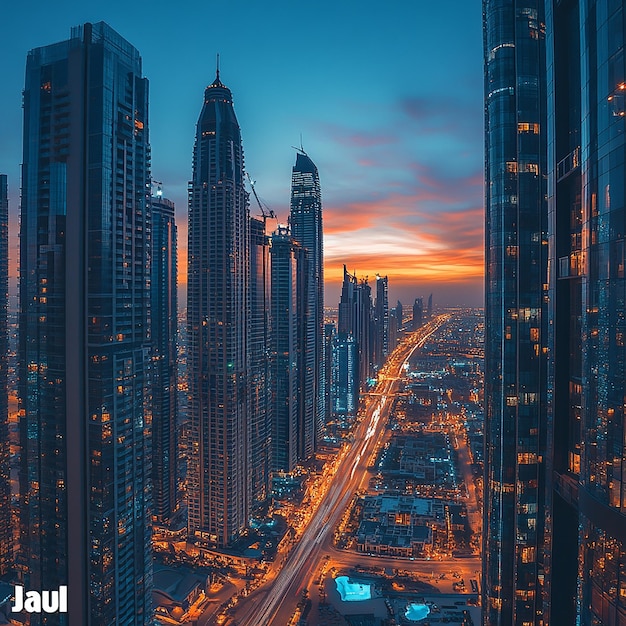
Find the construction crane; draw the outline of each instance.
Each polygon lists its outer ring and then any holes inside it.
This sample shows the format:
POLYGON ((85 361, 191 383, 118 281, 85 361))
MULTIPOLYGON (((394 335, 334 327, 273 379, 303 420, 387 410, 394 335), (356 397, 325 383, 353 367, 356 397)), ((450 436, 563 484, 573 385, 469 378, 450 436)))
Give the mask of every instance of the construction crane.
POLYGON ((161 197, 163 194, 162 189, 162 185, 163 185, 162 181, 158 181, 153 178, 151 178, 151 186, 157 185, 157 189, 156 193, 157 197, 161 197))
POLYGON ((261 212, 261 216, 263 219, 264 227, 266 226, 266 222, 268 218, 277 219, 274 211, 265 205, 262 204, 259 198, 255 188, 255 180, 254 182, 247 171, 246 174, 254 196, 261 212))
POLYGON ((246 173, 249 183, 259 208, 263 222, 263 238, 262 271, 263 293, 262 301, 263 311, 263 335, 266 357, 264 360, 264 367, 265 381, 269 380, 269 370, 270 354, 268 329, 269 325, 268 296, 267 292, 268 288, 267 264, 268 260, 269 243, 269 239, 266 233, 267 229, 266 224, 268 218, 277 219, 273 210, 262 204, 255 189, 254 182, 247 171, 246 173))

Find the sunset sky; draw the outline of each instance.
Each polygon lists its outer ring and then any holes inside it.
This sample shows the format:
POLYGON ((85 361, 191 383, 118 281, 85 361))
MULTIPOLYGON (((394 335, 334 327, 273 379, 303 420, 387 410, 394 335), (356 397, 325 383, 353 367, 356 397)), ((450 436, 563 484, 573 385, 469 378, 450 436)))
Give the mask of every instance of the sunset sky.
POLYGON ((319 169, 322 188, 327 306, 337 304, 343 264, 359 276, 389 275, 390 305, 399 299, 405 304, 433 292, 435 305, 465 304, 483 306, 483 138, 481 1, 457 0, 437 3, 420 0, 323 0, 305 2, 270 0, 149 2, 139 1, 30 0, 3 5, 0 50, 3 77, 0 104, 0 173, 8 173, 12 215, 10 248, 13 268, 17 258, 17 223, 22 117, 21 102, 26 54, 32 48, 68 39, 71 25, 104 20, 139 49, 150 84, 150 134, 153 178, 163 182, 164 194, 176 203, 182 271, 186 263, 186 191, 191 172, 192 145, 205 86, 214 79, 216 53, 220 52, 221 80, 231 89, 243 139, 246 165, 262 200, 286 223, 288 213, 291 170, 300 141, 319 169))

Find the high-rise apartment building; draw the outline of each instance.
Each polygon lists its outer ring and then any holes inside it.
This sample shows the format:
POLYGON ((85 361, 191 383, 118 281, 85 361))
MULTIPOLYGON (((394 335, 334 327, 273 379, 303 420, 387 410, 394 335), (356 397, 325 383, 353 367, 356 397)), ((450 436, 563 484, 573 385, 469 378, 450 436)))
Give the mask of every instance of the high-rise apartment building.
POLYGON ((358 353, 356 341, 352 333, 341 332, 335 335, 333 339, 332 402, 332 414, 334 418, 347 419, 354 417, 358 408, 359 400, 358 371, 358 353))
POLYGON ((299 307, 298 296, 298 271, 302 270, 303 250, 293 239, 288 228, 281 226, 272 234, 271 259, 271 306, 272 328, 270 346, 273 427, 272 432, 272 470, 278 471, 292 472, 298 460, 298 408, 298 386, 301 379, 298 370, 299 307))
POLYGON ((178 443, 177 436, 177 235, 174 204, 162 196, 160 189, 151 200, 152 212, 151 305, 152 371, 152 394, 153 398, 152 429, 153 459, 152 463, 153 515, 159 523, 168 522, 177 506, 178 443))
POLYGON ((319 174, 316 166, 306 153, 298 152, 292 174, 290 221, 293 239, 305 250, 307 268, 301 275, 298 288, 305 307, 300 327, 298 372, 299 376, 299 458, 306 459, 313 454, 323 423, 325 395, 324 388, 324 296, 322 207, 319 174))
POLYGON ((10 464, 9 434, 8 425, 8 355, 9 351, 8 338, 8 214, 9 203, 7 175, 0 173, 0 576, 4 575, 14 567, 11 509, 10 464))
POLYGON ((423 298, 420 297, 415 299, 413 306, 412 329, 417 330, 423 323, 424 319, 424 315, 423 298))
POLYGON ((336 335, 336 328, 334 323, 324 323, 324 359, 325 363, 324 367, 325 385, 324 389, 325 393, 325 404, 324 415, 326 424, 330 421, 332 416, 333 380, 333 347, 336 335))
POLYGON ((271 377, 269 343, 271 334, 270 299, 269 289, 271 276, 271 268, 269 256, 269 239, 265 232, 265 220, 250 217, 250 328, 249 339, 250 361, 250 415, 251 502, 252 506, 265 502, 269 494, 270 486, 272 434, 271 377))
POLYGON ((483 0, 485 60, 486 204, 485 473, 484 489, 483 602, 484 624, 489 626, 544 625, 544 589, 546 477, 546 333, 547 233, 546 178, 545 30, 542 0, 483 0))
POLYGON ((340 336, 351 334, 355 341, 357 353, 357 390, 365 389, 372 374, 371 345, 371 321, 372 313, 371 288, 368 283, 367 279, 358 280, 356 276, 349 273, 344 264, 344 277, 340 301, 338 309, 338 332, 340 336))
POLYGON ((21 466, 20 470, 20 552, 18 565, 26 589, 49 590, 68 585, 68 614, 30 614, 30 623, 78 626, 121 624, 137 626, 152 625, 151 485, 150 313, 150 149, 148 141, 148 81, 143 77, 139 52, 103 22, 73 28, 69 40, 33 50, 28 54, 24 94, 24 139, 20 247, 19 372, 21 466))
POLYGON ((388 294, 388 277, 376 275, 376 295, 373 319, 373 342, 373 363, 376 368, 380 368, 384 363, 389 353, 389 317, 388 294))
POLYGON ((247 195, 244 184, 244 164, 240 130, 234 110, 231 91, 221 82, 218 71, 216 79, 205 90, 203 105, 197 125, 193 162, 193 173, 189 188, 188 303, 187 311, 190 442, 188 472, 188 525, 190 533, 201 536, 220 547, 231 543, 247 526, 250 509, 250 445, 251 433, 249 364, 250 300, 249 275, 250 259, 249 216, 247 195))
POLYGON ((395 312, 397 321, 398 329, 402 328, 403 324, 403 307, 402 303, 398 300, 395 308, 395 312))

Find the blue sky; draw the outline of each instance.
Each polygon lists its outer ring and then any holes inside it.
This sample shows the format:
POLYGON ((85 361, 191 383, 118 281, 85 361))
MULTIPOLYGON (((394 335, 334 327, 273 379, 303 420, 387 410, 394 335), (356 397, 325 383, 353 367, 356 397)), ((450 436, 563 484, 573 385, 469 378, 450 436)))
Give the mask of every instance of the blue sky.
MULTIPOLYGON (((3 67, 3 87, 0 100, 0 172, 8 173, 13 216, 18 211, 22 116, 21 99, 27 50, 68 38, 71 25, 105 20, 140 51, 150 86, 150 133, 154 177, 164 183, 164 194, 176 202, 182 255, 186 247, 186 192, 196 123, 205 86, 214 79, 216 53, 220 52, 221 80, 232 90, 243 139, 246 164, 262 199, 286 222, 292 169, 299 140, 319 168, 323 193, 328 306, 338 299, 338 282, 343 262, 360 276, 389 275, 390 301, 412 302, 414 297, 434 292, 435 303, 482 305, 482 196, 483 140, 481 3, 477 0, 453 0, 438 3, 421 0, 284 2, 265 1, 99 2, 25 0, 3 6, 0 51, 3 67)), ((11 223, 13 261, 17 254, 17 220, 11 223)))

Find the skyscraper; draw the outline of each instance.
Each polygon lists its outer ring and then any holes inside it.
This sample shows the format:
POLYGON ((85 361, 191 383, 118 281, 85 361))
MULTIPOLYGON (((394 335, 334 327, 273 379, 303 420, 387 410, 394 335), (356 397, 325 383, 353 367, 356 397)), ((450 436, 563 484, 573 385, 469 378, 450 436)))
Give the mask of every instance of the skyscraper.
POLYGON ((19 384, 20 408, 20 570, 26 589, 49 590, 68 584, 68 614, 30 615, 31 624, 92 625, 112 624, 143 625, 152 624, 152 560, 150 534, 151 423, 149 314, 150 230, 148 114, 148 81, 143 77, 139 52, 103 22, 72 28, 70 40, 33 50, 28 54, 24 95, 24 139, 20 250, 19 384))
POLYGON ((416 298, 413 307, 412 330, 416 330, 422 325, 424 316, 423 305, 423 298, 419 297, 421 298, 416 298))
POLYGON ((325 385, 325 403, 324 416, 326 424, 330 421, 333 411, 332 407, 333 389, 333 371, 334 345, 336 334, 336 328, 334 323, 324 323, 324 359, 325 363, 324 367, 325 385))
POLYGON ((299 342, 300 348, 300 359, 298 364, 299 380, 299 457, 305 459, 312 455, 323 424, 324 408, 324 361, 323 357, 324 319, 323 232, 321 194, 318 169, 305 152, 298 152, 292 174, 290 221, 293 239, 305 249, 307 269, 299 282, 299 286, 305 306, 303 322, 301 326, 299 342))
POLYGON ((249 311, 250 303, 249 280, 250 254, 248 198, 244 185, 244 164, 240 130, 234 111, 231 91, 220 81, 219 70, 216 79, 205 90, 203 105, 197 125, 194 149, 192 180, 189 185, 188 304, 188 354, 190 441, 188 476, 188 496, 189 532, 203 537, 221 547, 231 543, 247 526, 250 508, 250 450, 249 311))
POLYGON ((580 479, 583 429, 583 354, 582 350, 583 288, 585 269, 583 247, 583 222, 581 153, 581 111, 580 2, 572 1, 555 3, 550 0, 546 4, 546 23, 548 172, 549 291, 548 311, 551 322, 548 327, 548 389, 551 400, 548 404, 548 433, 547 476, 552 478, 548 485, 547 506, 549 512, 546 539, 547 549, 544 561, 546 597, 545 617, 573 624, 577 621, 578 579, 583 570, 579 568, 579 540, 578 484, 580 479))
POLYGON ((483 0, 485 60, 486 188, 486 244, 485 441, 483 598, 484 625, 543 624, 546 473, 546 323, 544 286, 547 282, 547 218, 545 177, 546 173, 545 32, 542 0, 483 0))
POLYGON ((625 220, 626 72, 624 57, 625 2, 568 0, 546 2, 548 79, 549 189, 551 355, 553 360, 550 367, 552 470, 552 546, 549 581, 553 623, 562 616, 584 626, 626 625, 626 479, 625 464, 626 330, 625 220), (577 535, 579 548, 577 568, 572 553, 577 535))
POLYGON ((372 309, 371 296, 371 289, 366 279, 358 280, 356 276, 349 273, 344 264, 344 277, 340 301, 338 309, 338 333, 340 338, 350 334, 354 338, 357 354, 356 370, 357 374, 356 390, 365 389, 372 372, 371 352, 370 348, 371 334, 371 313, 372 309))
POLYGON ((294 469, 298 459, 298 386, 300 378, 297 367, 298 361, 298 309, 297 286, 298 271, 304 253, 300 246, 294 242, 288 228, 279 226, 272 236, 271 259, 271 306, 272 328, 270 347, 272 393, 273 402, 272 455, 272 470, 290 472, 294 469))
POLYGON ((376 275, 376 296, 373 320, 373 364, 379 369, 384 363, 389 353, 389 318, 388 295, 388 277, 376 275))
POLYGON ((353 418, 358 408, 359 398, 358 375, 358 355, 357 344, 352 333, 338 333, 333 338, 332 409, 333 416, 340 419, 353 418))
POLYGON ((250 443, 251 455, 251 505, 263 503, 269 495, 270 485, 272 431, 271 392, 270 383, 271 379, 269 342, 271 334, 270 301, 269 289, 271 273, 269 254, 269 241, 265 231, 265 220, 250 217, 250 332, 249 336, 250 352, 250 399, 251 439, 250 443))
POLYGON ((158 192, 152 199, 151 315, 153 404, 152 425, 153 458, 152 471, 153 495, 153 515, 159 523, 168 521, 177 506, 177 459, 178 455, 177 426, 177 240, 174 204, 158 192))
POLYGON ((9 350, 8 341, 8 256, 8 181, 6 175, 0 173, 0 576, 4 575, 14 566, 13 555, 13 544, 11 510, 10 466, 10 457, 8 423, 8 354, 9 350))
POLYGON ((403 306, 402 304, 398 299, 397 304, 395 309, 396 313, 396 317, 398 325, 398 329, 402 328, 403 324, 403 306))

